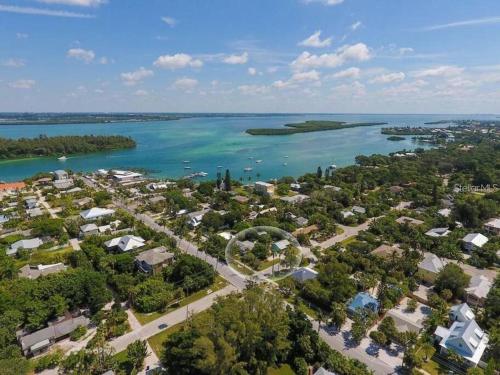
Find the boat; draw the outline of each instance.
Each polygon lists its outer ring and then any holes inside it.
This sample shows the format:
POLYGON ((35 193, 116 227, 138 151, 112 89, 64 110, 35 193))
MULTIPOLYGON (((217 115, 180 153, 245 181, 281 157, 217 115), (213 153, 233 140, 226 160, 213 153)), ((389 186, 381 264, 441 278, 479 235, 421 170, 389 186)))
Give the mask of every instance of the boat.
POLYGON ((288 155, 285 155, 284 158, 288 158, 288 155))
POLYGON ((283 166, 287 166, 287 163, 285 162, 284 161, 283 166))
POLYGON ((189 166, 185 166, 184 169, 191 169, 191 167, 189 166))
POLYGON ((208 173, 204 172, 200 172, 196 173, 196 174, 201 177, 205 177, 208 176, 208 173))
POLYGON ((67 159, 67 157, 66 156, 62 156, 57 159, 60 161, 66 161, 67 159))
POLYGON ((262 160, 256 160, 257 165, 258 164, 262 162, 262 160))
POLYGON ((187 164, 191 162, 189 160, 185 160, 184 159, 183 163, 187 164))
POLYGON ((218 168, 216 169, 221 169, 224 167, 220 165, 216 167, 218 168))
POLYGON ((243 169, 245 170, 243 171, 248 172, 250 172, 254 169, 250 167, 247 167, 243 169))
POLYGON ((249 160, 252 160, 253 158, 253 156, 248 157, 249 160))

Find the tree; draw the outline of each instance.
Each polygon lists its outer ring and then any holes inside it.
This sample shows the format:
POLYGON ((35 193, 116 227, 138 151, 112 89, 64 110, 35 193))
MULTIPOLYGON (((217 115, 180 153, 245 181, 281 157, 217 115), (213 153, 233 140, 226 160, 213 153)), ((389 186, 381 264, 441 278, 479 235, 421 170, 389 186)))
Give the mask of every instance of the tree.
POLYGON ((347 314, 345 305, 343 303, 333 302, 331 306, 330 320, 339 330, 345 322, 347 318, 347 314))
POLYGON ((144 359, 148 356, 148 352, 147 345, 146 341, 136 340, 127 346, 126 350, 128 359, 130 362, 134 370, 142 370, 143 366, 144 359))
POLYGON ((408 299, 407 304, 406 310, 409 312, 414 312, 416 310, 417 306, 417 302, 413 299, 408 299))
POLYGON ((453 263, 449 263, 441 270, 436 279, 435 284, 435 289, 438 293, 448 288, 452 293, 453 297, 460 298, 464 296, 464 289, 468 286, 470 277, 464 273, 464 271, 457 265, 453 263))
POLYGON ((316 174, 316 177, 319 179, 321 179, 323 174, 322 171, 321 167, 319 166, 318 166, 316 174))
POLYGON ((224 181, 225 190, 227 191, 231 191, 232 190, 231 183, 231 178, 229 169, 226 169, 224 181))

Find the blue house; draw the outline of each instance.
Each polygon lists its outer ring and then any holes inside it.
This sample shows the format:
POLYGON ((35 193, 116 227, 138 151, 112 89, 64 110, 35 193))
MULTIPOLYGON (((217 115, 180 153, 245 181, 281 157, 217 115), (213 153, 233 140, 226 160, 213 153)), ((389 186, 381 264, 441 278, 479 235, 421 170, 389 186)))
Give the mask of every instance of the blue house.
POLYGON ((369 294, 365 292, 360 292, 352 299, 347 307, 347 311, 350 315, 354 315, 358 310, 363 310, 365 309, 370 310, 375 313, 378 313, 380 304, 378 300, 369 294))

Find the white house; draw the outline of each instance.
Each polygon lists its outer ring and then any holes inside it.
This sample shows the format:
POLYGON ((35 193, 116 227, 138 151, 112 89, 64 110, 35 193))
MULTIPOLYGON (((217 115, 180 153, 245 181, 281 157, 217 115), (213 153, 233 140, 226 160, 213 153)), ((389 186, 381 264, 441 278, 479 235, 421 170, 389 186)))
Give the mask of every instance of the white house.
POLYGON ((209 210, 202 210, 204 211, 199 211, 188 213, 188 224, 194 228, 200 225, 204 216, 208 211, 209 210))
POLYGON ((448 228, 444 227, 442 228, 435 228, 431 229, 424 234, 427 235, 427 236, 436 238, 443 237, 447 236, 450 232, 451 233, 448 228))
POLYGON ((449 313, 450 321, 455 322, 453 321, 466 322, 475 319, 475 315, 467 303, 464 303, 452 306, 449 313))
POLYGON ((113 215, 116 211, 112 209, 101 208, 95 207, 81 212, 80 215, 84 220, 95 220, 102 217, 113 215))
POLYGON ((254 186, 254 188, 256 192, 261 193, 265 195, 273 195, 274 193, 275 188, 273 184, 268 183, 260 181, 257 181, 254 186))
POLYGON ((34 238, 32 239, 26 239, 20 240, 12 244, 8 250, 6 252, 7 255, 13 255, 17 253, 19 249, 33 250, 39 247, 43 244, 42 240, 38 238, 34 238))
POLYGON ((81 226, 80 227, 79 237, 82 238, 88 236, 96 235, 99 233, 99 229, 97 225, 93 223, 89 223, 81 226))
POLYGON ((125 235, 125 236, 114 238, 104 243, 107 249, 110 250, 116 248, 123 252, 127 252, 133 250, 143 247, 145 244, 145 240, 141 237, 130 235, 125 235))
POLYGON ((57 273, 58 272, 64 271, 68 268, 62 263, 58 263, 54 264, 44 265, 40 264, 35 266, 30 265, 26 265, 19 269, 19 277, 33 279, 35 279, 41 276, 45 276, 49 274, 57 273))
POLYGON ((500 235, 500 218, 496 218, 492 219, 486 223, 484 225, 485 230, 495 235, 500 235))
POLYGON ((55 180, 65 180, 69 177, 67 172, 63 170, 58 170, 54 171, 54 176, 55 180))
POLYGON ((493 284, 488 278, 482 275, 476 275, 471 278, 469 282, 469 286, 465 289, 467 296, 467 302, 473 305, 483 305, 490 290, 493 284))
POLYGON ((482 234, 480 233, 472 233, 468 234, 462 239, 463 243, 464 249, 470 252, 475 248, 480 248, 488 242, 488 238, 482 234))

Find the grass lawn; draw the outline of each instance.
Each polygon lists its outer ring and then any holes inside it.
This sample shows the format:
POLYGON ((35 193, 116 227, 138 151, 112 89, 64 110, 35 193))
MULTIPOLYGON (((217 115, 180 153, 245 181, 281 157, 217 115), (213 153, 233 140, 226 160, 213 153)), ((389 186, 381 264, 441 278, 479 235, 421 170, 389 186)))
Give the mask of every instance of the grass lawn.
POLYGON ((239 272, 244 275, 253 275, 254 271, 248 266, 245 266, 244 264, 237 260, 232 260, 230 264, 230 266, 234 268, 239 272))
POLYGON ((267 373, 267 375, 295 375, 295 373, 288 364, 283 364, 285 365, 282 365, 278 368, 268 368, 267 373))
MULTIPOLYGON (((274 264, 275 265, 279 263, 280 262, 280 258, 274 258, 276 259, 267 260, 263 261, 259 264, 258 271, 261 271, 266 269, 270 267, 274 264)), ((277 269, 274 270, 277 271, 277 269)))
POLYGON ((344 229, 339 226, 336 226, 335 232, 337 236, 338 235, 344 233, 344 229))
POLYGON ((174 333, 178 331, 183 327, 183 323, 182 323, 169 327, 161 332, 149 338, 148 341, 149 344, 157 356, 160 357, 163 350, 163 344, 168 337, 169 336, 174 333))
POLYGON ((443 366, 432 360, 427 361, 429 362, 424 362, 421 368, 427 372, 432 375, 435 375, 448 374, 449 369, 448 369, 443 366))
POLYGON ((67 255, 73 251, 73 248, 71 246, 60 249, 54 250, 36 250, 31 253, 29 259, 25 260, 17 260, 16 265, 20 268, 27 264, 52 264, 60 262, 65 262, 67 255))
POLYGON ((192 294, 186 297, 177 303, 170 305, 164 312, 143 313, 137 312, 139 311, 132 310, 135 316, 142 326, 156 319, 177 309, 185 306, 209 294, 208 291, 215 292, 223 288, 228 285, 227 281, 219 275, 217 275, 212 285, 206 288, 192 294))
POLYGON ((339 243, 344 247, 353 242, 356 241, 356 236, 351 236, 344 240, 339 243))
POLYGON ((122 372, 129 374, 132 370, 132 369, 128 360, 127 354, 126 350, 123 351, 118 353, 113 356, 113 358, 117 361, 118 369, 124 371, 122 372))

